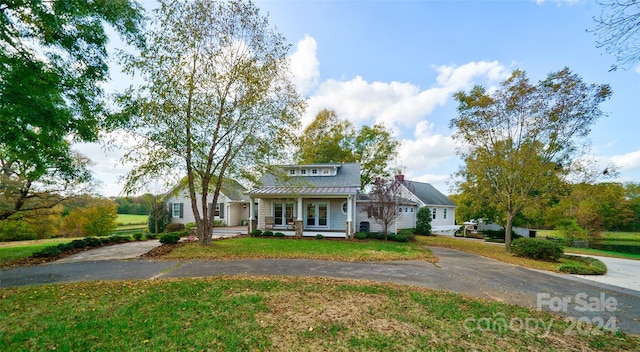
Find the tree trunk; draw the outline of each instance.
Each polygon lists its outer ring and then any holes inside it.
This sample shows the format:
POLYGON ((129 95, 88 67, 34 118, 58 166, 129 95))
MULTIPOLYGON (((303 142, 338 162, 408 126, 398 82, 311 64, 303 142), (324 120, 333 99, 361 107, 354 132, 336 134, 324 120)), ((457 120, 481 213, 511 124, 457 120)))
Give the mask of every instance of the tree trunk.
POLYGON ((510 253, 511 249, 512 229, 513 223, 513 219, 516 215, 514 213, 508 212, 507 216, 507 220, 505 228, 505 250, 510 253))

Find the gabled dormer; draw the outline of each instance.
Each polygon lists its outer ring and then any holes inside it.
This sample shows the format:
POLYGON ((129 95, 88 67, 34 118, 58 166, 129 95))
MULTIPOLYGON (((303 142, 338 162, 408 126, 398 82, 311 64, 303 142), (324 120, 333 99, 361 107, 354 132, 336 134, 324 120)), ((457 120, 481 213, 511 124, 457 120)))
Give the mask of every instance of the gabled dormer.
POLYGON ((294 177, 301 176, 305 177, 316 176, 322 177, 331 176, 336 176, 338 172, 338 168, 342 165, 338 164, 309 164, 305 165, 287 165, 283 167, 283 168, 290 177, 294 177))

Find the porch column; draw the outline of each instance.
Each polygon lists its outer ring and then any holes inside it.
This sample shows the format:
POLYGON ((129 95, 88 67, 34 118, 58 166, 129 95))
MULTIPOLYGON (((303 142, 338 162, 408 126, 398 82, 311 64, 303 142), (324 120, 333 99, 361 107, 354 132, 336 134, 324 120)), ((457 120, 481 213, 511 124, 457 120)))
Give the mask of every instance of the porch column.
POLYGON ((295 237, 300 238, 304 237, 303 236, 303 206, 302 197, 298 197, 297 200, 297 212, 296 219, 294 222, 295 237))
POLYGON ((253 213, 254 215, 254 199, 252 198, 250 198, 249 207, 248 226, 248 234, 252 234, 251 233, 255 227, 254 220, 255 222, 254 218, 253 213))
POLYGON ((352 195, 348 195, 347 200, 347 210, 346 231, 346 238, 350 240, 353 236, 353 230, 354 232, 353 225, 353 199, 352 195))

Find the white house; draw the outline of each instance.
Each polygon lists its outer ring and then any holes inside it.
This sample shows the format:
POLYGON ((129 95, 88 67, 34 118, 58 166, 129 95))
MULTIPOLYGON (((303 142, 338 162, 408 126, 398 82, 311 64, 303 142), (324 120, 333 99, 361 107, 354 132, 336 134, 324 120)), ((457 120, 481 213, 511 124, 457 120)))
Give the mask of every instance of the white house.
MULTIPOLYGON (((405 180, 403 175, 395 175, 396 181, 401 183, 401 192, 402 196, 398 203, 398 212, 401 213, 394 225, 394 230, 405 228, 415 228, 416 224, 416 216, 418 209, 425 207, 429 207, 432 218, 431 225, 433 234, 452 235, 462 226, 455 224, 455 214, 456 204, 430 184, 420 182, 405 180)), ((365 195, 359 195, 358 200, 359 204, 358 221, 368 221, 370 224, 371 231, 382 231, 382 226, 376 222, 372 215, 368 213, 363 203, 369 198, 365 195)))
MULTIPOLYGON (((329 237, 350 237, 358 230, 381 231, 382 227, 375 219, 375 215, 366 203, 374 201, 369 195, 360 193, 360 165, 356 163, 329 163, 325 164, 289 165, 281 166, 281 176, 269 174, 263 176, 261 184, 248 192, 254 221, 251 225, 251 229, 269 230, 294 233, 298 236, 314 236, 319 233, 329 237)), ((402 214, 397 218, 390 230, 394 232, 404 228, 415 228, 417 210, 422 207, 430 207, 432 216, 432 232, 439 234, 453 234, 460 226, 455 225, 455 204, 430 184, 404 180, 402 174, 395 177, 402 183, 402 196, 398 203, 398 212, 402 214)))
MULTIPOLYGON (((215 212, 214 219, 219 221, 225 226, 234 226, 245 225, 249 218, 249 197, 244 194, 245 188, 235 181, 226 181, 221 188, 215 208, 212 203, 214 194, 210 193, 208 197, 209 205, 209 209, 215 212)), ((195 222, 195 217, 192 208, 187 185, 178 185, 165 196, 172 223, 180 223, 185 224, 195 222)), ((197 204, 200 209, 201 201, 198 196, 197 204)))

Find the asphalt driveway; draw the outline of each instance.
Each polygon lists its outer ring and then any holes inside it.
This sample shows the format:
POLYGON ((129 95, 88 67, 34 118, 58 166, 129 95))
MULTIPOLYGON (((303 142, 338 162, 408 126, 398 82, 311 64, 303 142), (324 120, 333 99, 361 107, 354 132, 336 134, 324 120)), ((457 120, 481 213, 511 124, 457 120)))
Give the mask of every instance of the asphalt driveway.
POLYGON ((281 276, 311 276, 366 280, 396 283, 454 292, 475 297, 553 311, 564 316, 593 321, 613 321, 618 328, 629 333, 640 334, 640 291, 633 290, 596 282, 569 275, 554 274, 525 268, 450 249, 431 247, 432 252, 441 260, 435 264, 414 261, 406 262, 341 262, 310 260, 269 260, 199 261, 155 261, 138 259, 118 260, 88 260, 63 262, 59 261, 44 265, 4 269, 0 273, 0 287, 97 280, 137 280, 163 278, 217 276, 227 275, 234 276, 276 275, 281 276), (609 304, 605 306, 596 304, 605 302, 609 304), (585 301, 594 303, 587 307, 585 301), (556 305, 564 301, 567 305, 556 305))

